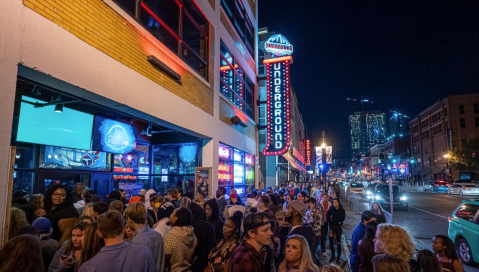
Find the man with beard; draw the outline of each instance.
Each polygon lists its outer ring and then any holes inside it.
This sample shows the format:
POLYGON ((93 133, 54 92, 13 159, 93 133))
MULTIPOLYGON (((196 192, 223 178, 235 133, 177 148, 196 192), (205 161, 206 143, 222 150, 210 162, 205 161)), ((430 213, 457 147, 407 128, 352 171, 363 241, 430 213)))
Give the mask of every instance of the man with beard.
POLYGON ((315 237, 314 231, 310 225, 303 225, 303 218, 305 215, 307 210, 307 206, 301 201, 294 200, 288 203, 288 208, 285 214, 284 222, 282 224, 279 235, 281 248, 281 252, 280 261, 284 260, 284 250, 286 242, 289 236, 295 234, 303 236, 306 240, 310 248, 311 256, 315 256, 315 251, 314 247, 315 237))

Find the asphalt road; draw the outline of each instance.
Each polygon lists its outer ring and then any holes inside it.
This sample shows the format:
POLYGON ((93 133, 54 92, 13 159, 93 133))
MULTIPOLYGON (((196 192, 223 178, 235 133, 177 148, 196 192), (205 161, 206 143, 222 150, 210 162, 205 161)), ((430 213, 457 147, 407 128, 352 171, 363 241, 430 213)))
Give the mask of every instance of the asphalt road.
MULTIPOLYGON (((409 207, 408 211, 401 211, 395 210, 393 215, 394 223, 404 228, 410 235, 418 250, 425 249, 432 250, 432 237, 437 234, 448 235, 448 218, 456 207, 465 199, 479 199, 477 196, 464 196, 450 195, 442 193, 436 193, 429 191, 424 192, 419 190, 419 187, 405 187, 400 188, 406 192, 409 200, 409 207)), ((479 271, 479 267, 465 267, 465 271, 479 271)))

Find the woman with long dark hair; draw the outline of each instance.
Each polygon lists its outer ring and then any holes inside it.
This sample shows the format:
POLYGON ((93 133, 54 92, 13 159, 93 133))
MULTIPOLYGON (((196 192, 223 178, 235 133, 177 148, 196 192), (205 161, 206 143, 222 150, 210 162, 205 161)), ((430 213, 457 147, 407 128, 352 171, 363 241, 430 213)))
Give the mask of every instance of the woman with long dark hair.
POLYGON ((24 271, 33 272, 43 272, 44 268, 42 255, 41 242, 39 238, 29 234, 23 234, 25 235, 20 235, 8 241, 0 251, 0 272, 24 271))
POLYGON ((228 262, 230 258, 232 253, 239 243, 240 235, 241 223, 243 216, 243 212, 238 211, 233 214, 233 216, 227 219, 224 225, 223 230, 223 235, 224 237, 218 244, 211 252, 208 257, 208 265, 206 269, 207 272, 223 272, 228 266, 228 262))
POLYGON ((372 211, 375 215, 376 213, 376 221, 378 224, 385 223, 386 223, 386 219, 385 214, 380 205, 378 202, 373 202, 371 205, 370 211, 372 211))
POLYGON ((208 222, 209 222, 214 226, 216 239, 217 241, 221 241, 223 238, 223 229, 224 223, 219 214, 219 208, 216 199, 212 199, 206 202, 204 207, 207 217, 208 222))
POLYGON ((453 241, 449 237, 442 235, 436 235, 432 240, 432 248, 435 253, 443 269, 447 269, 452 272, 463 272, 464 269, 457 255, 453 241))
POLYGON ((82 264, 86 262, 95 256, 105 245, 104 240, 97 235, 98 228, 98 224, 96 221, 85 226, 83 233, 83 242, 82 249, 80 257, 77 261, 77 268, 76 272, 80 268, 82 264))
POLYGON ((443 272, 441 265, 441 264, 434 253, 426 249, 422 250, 420 250, 417 255, 417 260, 421 265, 423 268, 423 272, 443 272))
POLYGON ((327 213, 327 219, 330 227, 329 232, 329 236, 331 255, 329 262, 334 262, 336 259, 336 263, 339 264, 341 256, 341 238, 343 231, 342 227, 345 219, 346 215, 345 211, 339 200, 340 199, 334 199, 333 204, 329 209, 327 213), (334 242, 336 239, 337 257, 335 255, 335 246, 334 242))
POLYGON ((45 217, 50 220, 53 231, 51 237, 56 240, 61 244, 69 237, 73 227, 79 215, 73 204, 73 198, 69 189, 62 185, 54 185, 47 190, 44 201, 46 214, 45 217))
POLYGON ((83 232, 88 223, 82 222, 78 223, 74 226, 69 239, 65 244, 69 244, 59 249, 58 249, 49 266, 48 272, 64 272, 75 271, 77 262, 80 258, 83 245, 83 232))
POLYGON ((374 242, 375 236, 377 229, 378 223, 373 221, 368 223, 367 222, 365 234, 358 244, 358 255, 359 263, 358 267, 360 272, 368 272, 373 271, 373 265, 371 259, 376 255, 374 251, 374 242))

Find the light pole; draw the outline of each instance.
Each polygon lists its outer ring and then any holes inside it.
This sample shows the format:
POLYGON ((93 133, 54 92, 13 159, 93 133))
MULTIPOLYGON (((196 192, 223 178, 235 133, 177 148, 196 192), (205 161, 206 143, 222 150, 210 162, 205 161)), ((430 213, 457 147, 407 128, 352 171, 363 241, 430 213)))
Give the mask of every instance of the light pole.
POLYGON ((444 157, 446 160, 446 172, 447 182, 451 181, 449 179, 449 171, 448 162, 450 155, 451 154, 445 154, 444 157))
POLYGON ((321 171, 322 179, 325 185, 325 188, 328 189, 328 185, 326 179, 326 172, 324 168, 326 160, 326 154, 325 150, 326 148, 325 139, 323 136, 323 141, 321 145, 322 153, 321 169, 321 171))

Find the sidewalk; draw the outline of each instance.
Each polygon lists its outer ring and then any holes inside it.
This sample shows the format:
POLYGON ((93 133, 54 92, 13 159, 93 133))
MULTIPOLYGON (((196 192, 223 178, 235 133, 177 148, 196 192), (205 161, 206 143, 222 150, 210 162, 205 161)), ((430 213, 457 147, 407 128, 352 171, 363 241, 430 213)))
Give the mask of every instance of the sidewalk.
MULTIPOLYGON (((360 221, 361 214, 353 210, 351 205, 342 195, 341 202, 346 212, 346 219, 343 226, 342 247, 341 263, 340 264, 341 268, 346 272, 350 271, 349 263, 349 259, 351 247, 351 240, 352 234, 354 230, 360 221)), ((326 242, 326 247, 327 257, 323 257, 319 246, 316 253, 323 265, 328 264, 329 259, 331 256, 329 244, 329 239, 326 242)))

